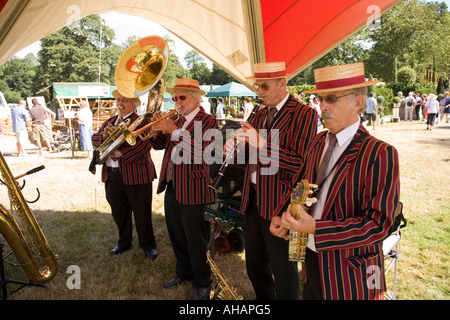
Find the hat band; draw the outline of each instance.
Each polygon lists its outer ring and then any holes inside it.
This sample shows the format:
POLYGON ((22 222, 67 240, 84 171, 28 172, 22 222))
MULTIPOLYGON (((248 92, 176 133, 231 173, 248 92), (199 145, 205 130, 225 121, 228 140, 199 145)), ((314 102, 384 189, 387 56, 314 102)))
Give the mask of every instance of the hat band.
POLYGON ((176 85, 175 84, 174 89, 181 88, 189 88, 193 89, 200 90, 198 86, 190 85, 176 85))
POLYGON ((349 78, 339 79, 327 81, 316 82, 316 89, 321 90, 326 89, 330 89, 349 86, 354 85, 360 84, 365 82, 365 78, 364 75, 360 75, 362 76, 358 76, 349 78))
POLYGON ((255 73, 255 78, 275 78, 279 77, 286 76, 286 70, 282 70, 282 71, 275 72, 259 73, 261 72, 255 73))

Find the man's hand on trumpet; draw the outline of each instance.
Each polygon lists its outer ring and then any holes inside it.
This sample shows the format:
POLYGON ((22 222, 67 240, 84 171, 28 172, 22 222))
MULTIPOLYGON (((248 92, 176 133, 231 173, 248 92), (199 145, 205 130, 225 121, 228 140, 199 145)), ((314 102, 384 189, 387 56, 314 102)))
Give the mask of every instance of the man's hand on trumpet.
MULTIPOLYGON (((172 134, 177 128, 177 126, 171 120, 167 119, 163 119, 151 126, 151 130, 154 131, 163 131, 166 133, 172 134)), ((153 114, 152 122, 161 119, 162 115, 160 110, 159 110, 153 114)))
POLYGON ((115 127, 110 123, 104 128, 103 133, 103 140, 107 139, 115 129, 117 127, 115 127))

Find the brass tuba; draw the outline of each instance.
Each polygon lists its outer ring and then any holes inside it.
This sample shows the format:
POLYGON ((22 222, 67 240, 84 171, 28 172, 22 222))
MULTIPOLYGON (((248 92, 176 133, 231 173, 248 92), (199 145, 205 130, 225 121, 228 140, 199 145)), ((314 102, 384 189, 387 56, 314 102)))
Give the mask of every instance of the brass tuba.
POLYGON ((95 173, 95 164, 103 164, 110 155, 121 146, 126 140, 129 144, 134 145, 136 141, 134 135, 124 134, 126 132, 132 132, 136 130, 146 118, 151 118, 154 112, 158 111, 161 107, 164 97, 166 85, 164 74, 169 60, 169 49, 167 43, 161 38, 157 36, 150 36, 141 39, 132 44, 121 56, 116 67, 115 74, 115 79, 116 85, 120 94, 128 98, 137 98, 148 93, 147 111, 132 123, 122 121, 104 142, 99 147, 94 150, 94 158, 89 169, 92 173, 95 173))
POLYGON ((12 214, 2 206, 0 204, 0 232, 8 243, 19 262, 30 280, 37 284, 45 283, 54 278, 57 273, 58 267, 57 261, 59 257, 53 253, 40 227, 28 205, 23 195, 4 158, 0 152, 0 171, 4 183, 8 189, 11 204, 18 216, 22 230, 12 214))

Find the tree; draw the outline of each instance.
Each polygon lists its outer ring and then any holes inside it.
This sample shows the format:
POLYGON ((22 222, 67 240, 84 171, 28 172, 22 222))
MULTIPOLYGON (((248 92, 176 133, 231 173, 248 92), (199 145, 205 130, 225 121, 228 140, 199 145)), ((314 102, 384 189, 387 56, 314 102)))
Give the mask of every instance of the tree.
POLYGON ((34 78, 36 73, 36 68, 37 64, 36 57, 30 53, 22 59, 15 56, 9 60, 3 65, 0 68, 0 78, 2 79, 0 82, 0 89, 4 94, 8 102, 12 103, 16 103, 21 99, 33 95, 32 87, 34 78))
POLYGON ((395 81, 394 67, 400 69, 405 66, 411 66, 418 74, 425 74, 426 69, 431 63, 435 66, 438 73, 450 73, 448 48, 449 40, 446 36, 450 28, 449 19, 449 13, 445 4, 436 2, 432 3, 415 0, 404 0, 382 16, 380 28, 371 34, 373 45, 369 52, 369 57, 365 59, 366 69, 376 77, 387 82, 395 81))
MULTIPOLYGON (((34 91, 39 91, 48 86, 53 82, 96 82, 99 80, 108 84, 114 84, 114 73, 116 64, 122 51, 120 46, 113 44, 115 34, 111 28, 104 25, 104 21, 97 15, 89 15, 71 25, 65 27, 41 39, 41 49, 38 54, 39 67, 38 67, 34 86, 33 87, 34 91), (99 73, 99 60, 101 52, 101 67, 99 73), (102 31, 100 43, 100 30, 102 31)), ((49 98, 49 92, 47 91, 42 93, 49 98)))
POLYGON ((217 64, 213 63, 212 68, 211 75, 210 73, 209 83, 212 84, 219 85, 223 85, 233 81, 238 82, 237 80, 225 71, 219 66, 217 64))
POLYGON ((211 73, 211 70, 208 69, 207 65, 203 56, 201 56, 199 52, 195 50, 191 50, 186 53, 184 59, 189 70, 190 76, 193 80, 194 79, 198 80, 200 84, 208 84, 211 73))

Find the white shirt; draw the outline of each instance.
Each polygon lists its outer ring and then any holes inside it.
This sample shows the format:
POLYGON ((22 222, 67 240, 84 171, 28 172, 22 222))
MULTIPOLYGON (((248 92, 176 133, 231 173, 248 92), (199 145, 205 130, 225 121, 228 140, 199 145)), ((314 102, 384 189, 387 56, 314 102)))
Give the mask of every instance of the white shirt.
POLYGON ((89 107, 85 107, 80 109, 77 115, 80 123, 86 126, 92 126, 92 113, 89 107))
MULTIPOLYGON (((341 155, 345 150, 352 140, 358 129, 360 124, 360 120, 359 120, 353 124, 340 132, 336 134, 337 142, 327 167, 325 176, 327 177, 323 184, 320 194, 318 197, 318 202, 314 205, 312 215, 316 220, 321 219, 324 206, 327 198, 328 190, 334 174, 334 170, 328 175, 328 171, 332 169, 335 163, 341 155)), ((308 238, 307 247, 316 252, 314 234, 308 234, 308 238)), ((329 135, 327 133, 326 144, 321 156, 321 161, 325 154, 329 144, 329 135)))
MULTIPOLYGON (((277 110, 277 111, 274 116, 275 117, 276 115, 282 107, 285 104, 289 97, 289 93, 287 93, 285 97, 280 103, 275 106, 277 110)), ((252 173, 251 178, 251 183, 256 184, 256 176, 257 172, 256 171, 252 173)), ((265 128, 265 123, 267 122, 264 122, 264 126, 265 128)), ((251 151, 254 148, 250 148, 251 151)), ((269 133, 266 134, 269 135, 269 133)), ((249 158, 252 159, 252 157, 249 158)), ((267 137, 268 139, 268 136, 267 137)))

